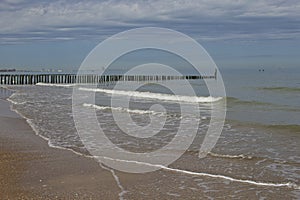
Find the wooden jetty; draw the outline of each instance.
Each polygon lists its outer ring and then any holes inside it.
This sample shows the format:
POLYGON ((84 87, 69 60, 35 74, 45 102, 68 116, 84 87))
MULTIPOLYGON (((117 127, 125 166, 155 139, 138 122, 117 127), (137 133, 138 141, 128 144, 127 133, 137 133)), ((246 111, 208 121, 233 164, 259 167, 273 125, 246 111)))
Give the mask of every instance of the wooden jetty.
POLYGON ((154 75, 107 75, 85 74, 5 74, 0 74, 0 85, 33 85, 38 83, 55 84, 95 84, 108 82, 125 81, 161 81, 191 79, 217 79, 217 71, 215 71, 214 75, 206 76, 185 75, 181 76, 176 76, 154 75))

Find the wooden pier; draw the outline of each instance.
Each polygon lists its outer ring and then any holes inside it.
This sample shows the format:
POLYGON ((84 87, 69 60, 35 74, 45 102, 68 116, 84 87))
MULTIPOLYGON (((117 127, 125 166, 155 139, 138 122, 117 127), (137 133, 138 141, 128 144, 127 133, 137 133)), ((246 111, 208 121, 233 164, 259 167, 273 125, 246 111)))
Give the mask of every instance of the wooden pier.
POLYGON ((106 75, 84 74, 79 75, 75 74, 0 74, 0 85, 34 85, 38 83, 57 84, 94 84, 110 82, 123 81, 161 81, 191 79, 217 79, 217 71, 215 74, 210 76, 196 76, 192 75, 182 76, 176 76, 154 75, 106 75))

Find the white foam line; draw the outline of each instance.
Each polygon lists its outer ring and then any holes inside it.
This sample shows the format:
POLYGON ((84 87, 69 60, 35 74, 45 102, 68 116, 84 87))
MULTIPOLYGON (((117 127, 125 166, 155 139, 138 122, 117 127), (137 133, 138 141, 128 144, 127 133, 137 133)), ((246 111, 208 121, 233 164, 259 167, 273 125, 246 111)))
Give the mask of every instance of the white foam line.
POLYGON ((114 170, 105 166, 100 162, 99 163, 100 167, 102 167, 102 168, 107 170, 110 171, 116 182, 121 191, 119 194, 119 200, 124 200, 124 194, 128 193, 127 192, 121 184, 119 177, 117 176, 114 170))
POLYGON ((125 96, 129 96, 138 98, 142 98, 157 99, 167 101, 185 102, 192 103, 209 103, 221 100, 223 98, 219 97, 212 97, 210 96, 206 97, 190 96, 174 95, 159 93, 146 92, 132 91, 118 90, 114 90, 95 88, 88 88, 80 87, 79 90, 93 92, 99 92, 109 94, 113 94, 125 96))
POLYGON ((162 113, 157 112, 150 110, 138 110, 128 109, 120 107, 115 107, 101 106, 93 104, 89 104, 85 103, 82 105, 85 107, 90 107, 100 110, 104 110, 111 109, 113 110, 126 112, 138 114, 164 114, 162 113))
POLYGON ((0 85, 0 87, 6 89, 11 90, 5 85, 0 85))
POLYGON ((10 98, 7 98, 7 101, 11 102, 12 104, 19 105, 23 105, 27 103, 27 101, 23 102, 18 103, 20 102, 16 102, 10 99, 12 97, 8 97, 10 98))
POLYGON ((37 83, 34 85, 41 86, 49 86, 49 87, 51 86, 54 87, 52 86, 57 87, 73 87, 77 85, 78 84, 53 84, 45 83, 39 82, 41 83, 37 83))
POLYGON ((101 157, 108 160, 111 160, 121 162, 134 163, 139 165, 143 165, 147 166, 154 167, 168 171, 185 174, 197 176, 205 176, 215 178, 219 178, 235 182, 245 183, 259 186, 276 187, 286 187, 295 189, 299 190, 300 188, 300 186, 294 183, 289 182, 287 183, 281 183, 261 182, 257 182, 252 180, 238 179, 227 176, 221 175, 211 174, 199 172, 195 172, 167 167, 162 165, 146 163, 143 162, 126 160, 116 159, 105 157, 101 157))
POLYGON ((252 159, 253 157, 241 154, 239 155, 227 155, 226 153, 226 155, 214 153, 213 152, 209 152, 208 154, 214 157, 226 158, 230 158, 235 159, 233 158, 244 159, 252 159))

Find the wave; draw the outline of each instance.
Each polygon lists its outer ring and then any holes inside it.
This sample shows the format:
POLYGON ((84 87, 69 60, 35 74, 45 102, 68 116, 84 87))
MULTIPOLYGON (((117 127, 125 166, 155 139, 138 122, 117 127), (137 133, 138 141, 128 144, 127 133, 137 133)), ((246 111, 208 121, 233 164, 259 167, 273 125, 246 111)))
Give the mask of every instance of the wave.
POLYGON ((226 119, 226 122, 231 124, 233 128, 234 127, 243 127, 249 129, 251 134, 252 131, 257 132, 255 131, 260 132, 262 131, 267 134, 276 133, 284 134, 289 133, 295 133, 300 134, 300 124, 270 124, 262 122, 244 121, 236 119, 226 119))
POLYGON ((275 91, 290 92, 300 92, 300 88, 296 87, 259 87, 258 89, 262 90, 275 91))
POLYGON ((237 159, 246 159, 250 160, 254 158, 252 156, 248 156, 243 154, 238 155, 234 155, 220 154, 215 153, 211 152, 208 153, 210 156, 222 158, 237 159))
POLYGON ((89 107, 94 108, 98 110, 114 110, 123 112, 127 112, 137 114, 164 114, 161 112, 157 112, 150 110, 142 110, 130 109, 119 107, 102 106, 97 105, 93 104, 89 104, 85 103, 82 105, 85 107, 89 107))
POLYGON ((264 106, 263 110, 271 110, 269 109, 275 110, 279 110, 291 112, 300 112, 300 109, 289 105, 281 105, 268 102, 257 101, 253 100, 251 101, 243 100, 233 97, 228 97, 226 98, 229 106, 241 105, 242 106, 264 106))
POLYGON ((129 96, 138 98, 142 98, 155 99, 167 101, 185 102, 190 103, 209 103, 218 101, 222 99, 222 97, 213 97, 209 96, 207 97, 189 96, 175 95, 159 93, 145 92, 134 91, 116 90, 105 89, 95 88, 84 88, 82 87, 78 90, 94 92, 99 92, 108 94, 112 94, 125 96, 129 96))
POLYGON ((282 183, 264 182, 251 180, 234 178, 229 176, 222 175, 216 174, 212 174, 201 172, 196 172, 180 169, 167 167, 167 166, 156 164, 147 163, 138 161, 127 160, 115 159, 107 157, 101 157, 101 159, 104 159, 119 162, 131 163, 139 165, 152 167, 163 170, 172 172, 185 174, 195 176, 204 176, 214 178, 218 178, 228 180, 233 182, 237 182, 255 185, 259 186, 274 187, 286 187, 299 190, 300 186, 295 183, 291 182, 282 183))
POLYGON ((256 101, 255 100, 249 101, 243 100, 233 97, 227 97, 228 104, 229 103, 233 104, 246 105, 254 105, 269 106, 274 105, 274 104, 266 102, 256 101))
POLYGON ((298 163, 296 162, 279 159, 275 158, 268 157, 253 156, 241 154, 237 155, 222 154, 212 153, 214 152, 210 152, 207 154, 213 157, 229 159, 233 159, 250 160, 254 160, 256 161, 256 165, 263 162, 274 163, 286 164, 293 165, 298 165, 298 163))
POLYGON ((56 84, 42 83, 37 83, 34 85, 41 86, 47 86, 52 87, 50 86, 55 87, 73 87, 77 85, 78 84, 56 84))
MULTIPOLYGON (((173 95, 160 93, 144 92, 135 91, 115 90, 104 89, 96 88, 86 88, 80 87, 79 90, 85 91, 100 92, 108 94, 113 94, 126 96, 130 96, 140 98, 159 99, 159 100, 183 102, 194 103, 209 103, 218 101, 224 98, 220 97, 213 97, 209 96, 205 97, 193 96, 173 95)), ((71 87, 78 86, 78 84, 56 84, 40 83, 35 84, 38 86, 61 87, 71 87)))

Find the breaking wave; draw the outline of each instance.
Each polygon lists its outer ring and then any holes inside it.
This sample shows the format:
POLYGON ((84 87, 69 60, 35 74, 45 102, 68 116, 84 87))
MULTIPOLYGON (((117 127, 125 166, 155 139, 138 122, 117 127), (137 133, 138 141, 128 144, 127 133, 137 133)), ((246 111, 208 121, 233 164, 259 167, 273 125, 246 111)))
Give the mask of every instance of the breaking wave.
POLYGON ((93 104, 90 104, 84 103, 83 106, 86 107, 94 108, 98 110, 114 110, 118 111, 131 113, 138 114, 164 114, 161 112, 157 112, 150 110, 143 110, 131 109, 119 107, 102 106, 97 105, 93 104))
POLYGON ((77 85, 75 84, 56 84, 42 83, 38 83, 35 85, 40 86, 47 86, 52 87, 50 86, 55 87, 73 87, 77 85))
POLYGON ((216 157, 222 158, 237 159, 248 159, 250 160, 254 158, 251 156, 245 155, 243 154, 235 155, 219 154, 211 152, 207 153, 211 156, 216 157))
POLYGON ((183 102, 192 103, 209 103, 218 101, 222 99, 222 97, 215 97, 207 96, 209 97, 189 96, 175 95, 159 93, 145 92, 134 91, 116 90, 105 89, 95 88, 86 88, 80 87, 79 90, 86 91, 94 92, 98 92, 117 95, 128 96, 139 98, 158 99, 158 100, 169 101, 183 102))

